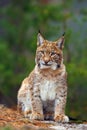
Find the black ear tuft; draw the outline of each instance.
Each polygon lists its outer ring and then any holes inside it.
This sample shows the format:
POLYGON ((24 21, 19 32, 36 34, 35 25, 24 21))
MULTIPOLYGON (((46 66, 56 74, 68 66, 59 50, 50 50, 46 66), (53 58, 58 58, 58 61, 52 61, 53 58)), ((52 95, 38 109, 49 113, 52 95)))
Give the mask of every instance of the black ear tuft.
POLYGON ((61 35, 64 36, 65 36, 65 32, 61 35))
POLYGON ((38 33, 42 34, 41 33, 41 30, 39 28, 38 33))

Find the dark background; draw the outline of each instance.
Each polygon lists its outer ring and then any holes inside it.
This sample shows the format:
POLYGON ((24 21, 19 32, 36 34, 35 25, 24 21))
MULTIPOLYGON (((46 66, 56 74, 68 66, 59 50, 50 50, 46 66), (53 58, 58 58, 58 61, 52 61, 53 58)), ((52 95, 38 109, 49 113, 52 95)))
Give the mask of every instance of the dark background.
POLYGON ((65 60, 64 60, 68 73, 68 96, 66 109, 66 113, 70 116, 76 118, 83 119, 87 119, 87 0, 0 0, 0 103, 6 105, 10 107, 16 105, 17 99, 17 92, 20 86, 22 81, 30 72, 34 67, 35 63, 34 61, 36 46, 37 34, 39 29, 40 29, 45 38, 49 40, 55 40, 58 38, 62 35, 65 30, 66 34, 66 38, 64 52, 64 56, 65 60))

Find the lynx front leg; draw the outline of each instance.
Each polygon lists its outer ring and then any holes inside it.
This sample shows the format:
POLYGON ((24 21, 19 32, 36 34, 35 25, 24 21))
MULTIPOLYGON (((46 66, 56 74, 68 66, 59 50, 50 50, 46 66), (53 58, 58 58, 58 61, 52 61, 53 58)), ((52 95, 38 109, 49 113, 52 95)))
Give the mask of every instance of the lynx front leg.
POLYGON ((40 94, 39 86, 37 85, 35 85, 32 92, 31 93, 31 101, 32 109, 32 113, 30 119, 37 120, 44 120, 43 110, 43 106, 41 101, 40 94))
POLYGON ((31 112, 31 108, 30 95, 30 91, 29 90, 30 86, 28 82, 28 78, 24 79, 24 81, 22 83, 21 87, 18 92, 17 98, 18 100, 17 99, 18 103, 17 107, 18 105, 18 111, 23 113, 24 117, 28 117, 29 119, 31 112))
POLYGON ((61 88, 56 94, 55 107, 54 120, 57 122, 69 122, 69 118, 65 115, 65 108, 66 104, 67 92, 67 87, 65 86, 64 90, 61 86, 62 90, 61 88))

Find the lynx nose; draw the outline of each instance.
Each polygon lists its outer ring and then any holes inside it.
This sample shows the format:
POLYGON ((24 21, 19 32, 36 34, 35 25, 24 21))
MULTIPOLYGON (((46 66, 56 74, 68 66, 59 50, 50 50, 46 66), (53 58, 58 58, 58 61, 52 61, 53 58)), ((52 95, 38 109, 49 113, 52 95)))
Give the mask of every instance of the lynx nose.
POLYGON ((44 60, 45 64, 48 64, 49 60, 50 62, 49 57, 45 57, 44 60))
POLYGON ((45 61, 45 65, 49 64, 48 63, 48 61, 45 61))

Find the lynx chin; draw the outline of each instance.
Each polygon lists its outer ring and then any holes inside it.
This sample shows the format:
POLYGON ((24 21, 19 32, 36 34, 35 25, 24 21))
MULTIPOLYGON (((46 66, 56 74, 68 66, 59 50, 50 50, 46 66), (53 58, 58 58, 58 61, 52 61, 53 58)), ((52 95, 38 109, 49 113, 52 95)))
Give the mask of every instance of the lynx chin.
POLYGON ((35 60, 36 64, 34 69, 33 70, 29 75, 29 76, 24 79, 20 88, 18 92, 18 97, 17 95, 18 103, 18 109, 22 111, 25 117, 26 117, 33 120, 53 120, 57 122, 68 122, 69 120, 69 119, 65 114, 65 110, 67 95, 67 73, 65 67, 65 66, 63 63, 63 55, 64 39, 64 35, 63 35, 57 40, 52 42, 52 41, 45 40, 43 36, 39 33, 38 32, 37 41, 37 47, 35 60))

